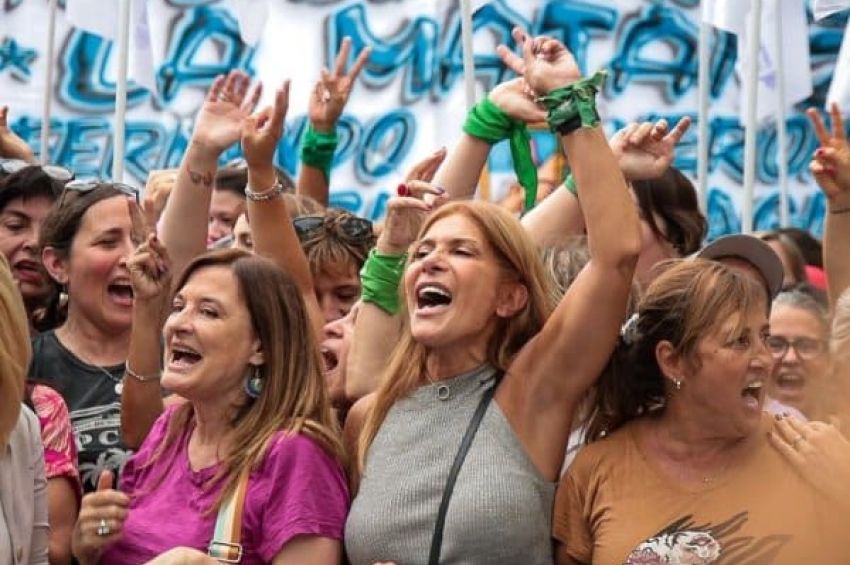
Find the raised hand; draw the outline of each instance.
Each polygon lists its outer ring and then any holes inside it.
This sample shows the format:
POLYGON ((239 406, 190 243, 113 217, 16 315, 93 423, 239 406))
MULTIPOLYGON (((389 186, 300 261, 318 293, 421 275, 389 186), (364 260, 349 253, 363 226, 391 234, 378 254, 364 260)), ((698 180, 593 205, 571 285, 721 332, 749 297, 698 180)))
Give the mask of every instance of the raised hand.
POLYGON ((389 254, 395 254, 404 253, 415 239, 427 214, 448 200, 448 196, 443 189, 422 180, 411 180, 398 186, 398 195, 389 200, 387 206, 387 214, 381 234, 376 245, 379 252, 389 254))
POLYGON ((850 204, 850 148, 845 131, 844 124, 838 105, 833 103, 830 108, 832 131, 827 130, 820 115, 815 109, 811 108, 806 112, 815 130, 820 146, 816 151, 810 164, 810 169, 814 175, 816 181, 830 201, 837 198, 846 199, 850 204))
POLYGON ((274 155, 279 141, 283 135, 285 118, 288 108, 290 84, 288 79, 276 92, 274 105, 266 108, 244 120, 241 133, 241 140, 244 156, 249 169, 272 169, 274 155))
POLYGON ((343 41, 338 54, 333 72, 324 67, 321 72, 321 77, 315 85, 309 101, 308 117, 313 128, 321 132, 332 132, 347 103, 355 82, 358 76, 368 59, 371 50, 368 46, 360 52, 348 73, 344 72, 348 62, 352 43, 350 37, 345 37, 343 41))
POLYGON ((120 538, 124 522, 127 516, 130 499, 126 494, 113 489, 113 474, 109 471, 103 471, 99 477, 96 492, 87 494, 83 497, 81 507, 72 538, 72 547, 73 553, 83 565, 97 563, 103 549, 120 538))
POLYGON ((510 117, 528 123, 534 123, 545 122, 547 113, 535 100, 535 93, 523 78, 519 77, 500 83, 488 95, 489 99, 510 117))
MULTIPOLYGON (((413 165, 406 175, 404 184, 406 185, 414 181, 422 181, 426 183, 431 183, 437 171, 447 156, 447 152, 445 148, 440 148, 439 150, 413 165)), ((441 204, 447 199, 442 192, 438 194, 425 193, 423 196, 423 201, 432 207, 437 205, 437 199, 442 198, 441 204)))
POLYGON ((178 173, 178 169, 165 169, 163 170, 154 170, 149 173, 144 192, 144 208, 153 211, 157 222, 176 183, 178 173))
POLYGON ((166 249, 156 235, 156 212, 151 204, 145 200, 140 208, 133 200, 128 200, 130 208, 134 241, 139 242, 138 246, 128 262, 128 266, 134 298, 139 304, 146 301, 163 300, 167 298, 171 287, 172 270, 171 262, 166 249))
POLYGON ((497 46, 497 52, 507 66, 523 77, 537 95, 545 95, 555 89, 566 86, 581 78, 581 74, 575 59, 566 47, 559 41, 551 37, 543 36, 533 38, 517 27, 513 29, 512 36, 516 43, 522 47, 522 58, 503 45, 497 46))
POLYGON ((215 79, 197 116, 191 141, 219 155, 240 139, 243 122, 251 113, 259 99, 262 91, 261 83, 257 83, 249 93, 251 79, 242 71, 236 70, 230 72, 226 77, 220 76, 215 79))
POLYGON ((676 146, 691 125, 691 117, 683 117, 671 131, 666 120, 661 119, 654 124, 649 122, 639 123, 632 123, 617 132, 609 141, 609 146, 617 159, 620 168, 627 180, 646 180, 660 177, 669 167, 673 160, 676 146))
POLYGON ((29 162, 34 162, 34 155, 30 146, 16 134, 12 131, 8 125, 8 106, 3 106, 0 109, 0 157, 11 159, 20 159, 29 162))

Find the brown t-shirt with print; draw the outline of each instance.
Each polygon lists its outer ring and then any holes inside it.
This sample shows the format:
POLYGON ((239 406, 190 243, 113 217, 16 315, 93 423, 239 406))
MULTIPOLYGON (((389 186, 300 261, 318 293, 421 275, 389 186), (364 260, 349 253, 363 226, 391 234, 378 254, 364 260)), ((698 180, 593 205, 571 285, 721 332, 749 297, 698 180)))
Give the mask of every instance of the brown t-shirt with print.
POLYGON ((587 446, 580 452, 559 485, 554 512, 554 536, 574 561, 603 565, 710 564, 783 565, 787 564, 838 565, 850 563, 850 527, 846 526, 847 518, 828 505, 814 492, 769 443, 767 436, 773 425, 773 419, 765 415, 757 438, 753 438, 753 448, 738 465, 699 487, 685 486, 662 474, 652 461, 645 458, 637 441, 636 423, 630 423, 607 438, 587 446))

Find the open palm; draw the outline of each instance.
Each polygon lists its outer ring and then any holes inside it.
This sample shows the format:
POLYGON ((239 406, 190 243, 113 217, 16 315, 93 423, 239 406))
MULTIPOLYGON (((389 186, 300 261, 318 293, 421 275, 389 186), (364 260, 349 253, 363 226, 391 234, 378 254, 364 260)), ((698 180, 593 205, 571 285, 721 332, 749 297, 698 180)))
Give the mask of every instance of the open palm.
POLYGON ((250 115, 261 94, 261 88, 259 83, 248 96, 250 79, 243 71, 231 71, 226 78, 222 76, 216 78, 197 116, 193 134, 193 141, 219 153, 225 150, 240 139, 243 121, 250 115))
POLYGON ((689 116, 680 120, 673 129, 669 130, 666 120, 660 120, 654 124, 647 122, 641 124, 633 123, 617 132, 609 141, 609 146, 617 159, 621 170, 628 180, 646 180, 660 177, 670 166, 674 157, 675 147, 689 127, 691 123, 689 116))

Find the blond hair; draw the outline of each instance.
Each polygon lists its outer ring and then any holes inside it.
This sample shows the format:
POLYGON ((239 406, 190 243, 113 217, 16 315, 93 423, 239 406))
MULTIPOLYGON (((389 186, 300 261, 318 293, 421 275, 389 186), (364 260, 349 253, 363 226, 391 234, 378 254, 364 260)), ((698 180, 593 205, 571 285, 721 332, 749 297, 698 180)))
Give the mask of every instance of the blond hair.
MULTIPOLYGON (((465 217, 480 229, 506 276, 523 284, 528 292, 528 299, 522 310, 512 317, 498 320, 487 347, 487 361, 497 369, 506 370, 514 356, 541 328, 554 306, 548 277, 533 243, 517 220, 503 209, 493 204, 478 201, 450 203, 438 209, 426 219, 417 236, 420 240, 437 221, 456 215, 465 217)), ((426 349, 412 337, 405 299, 402 295, 402 335, 391 356, 387 367, 382 376, 375 403, 366 420, 359 439, 357 464, 361 473, 365 465, 366 454, 380 427, 393 404, 413 391, 423 381, 427 354, 426 349)))
POLYGON ((24 394, 25 380, 31 358, 31 347, 27 317, 23 302, 5 257, 0 253, 0 321, 0 385, 0 449, 4 449, 18 419, 24 394))

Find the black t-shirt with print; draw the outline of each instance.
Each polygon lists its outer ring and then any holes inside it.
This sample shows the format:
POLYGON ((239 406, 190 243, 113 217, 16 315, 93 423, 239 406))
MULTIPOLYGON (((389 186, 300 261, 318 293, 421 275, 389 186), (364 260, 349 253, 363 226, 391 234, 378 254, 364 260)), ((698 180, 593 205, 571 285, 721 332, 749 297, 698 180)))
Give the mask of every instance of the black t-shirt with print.
POLYGON ((131 453, 120 442, 120 396, 124 364, 106 367, 91 366, 83 362, 61 344, 54 332, 50 331, 39 335, 33 339, 33 358, 28 377, 51 385, 62 395, 68 407, 78 449, 79 470, 85 493, 95 490, 99 475, 105 468, 115 473, 115 484, 118 484, 118 474, 131 453))

